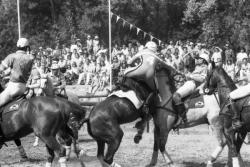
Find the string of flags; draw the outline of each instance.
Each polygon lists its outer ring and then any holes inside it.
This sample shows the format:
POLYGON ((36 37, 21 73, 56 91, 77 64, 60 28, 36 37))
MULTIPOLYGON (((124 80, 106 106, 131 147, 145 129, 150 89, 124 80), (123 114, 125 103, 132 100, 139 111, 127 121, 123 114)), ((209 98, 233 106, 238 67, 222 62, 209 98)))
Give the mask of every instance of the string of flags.
POLYGON ((112 12, 111 13, 111 18, 116 17, 116 22, 117 24, 119 20, 122 20, 122 24, 124 28, 127 24, 129 26, 130 30, 130 31, 134 28, 136 28, 136 34, 139 35, 141 33, 143 33, 143 37, 146 38, 148 36, 149 36, 151 41, 154 39, 155 40, 157 40, 159 45, 163 42, 159 39, 144 31, 138 27, 132 24, 124 19, 117 15, 112 12))

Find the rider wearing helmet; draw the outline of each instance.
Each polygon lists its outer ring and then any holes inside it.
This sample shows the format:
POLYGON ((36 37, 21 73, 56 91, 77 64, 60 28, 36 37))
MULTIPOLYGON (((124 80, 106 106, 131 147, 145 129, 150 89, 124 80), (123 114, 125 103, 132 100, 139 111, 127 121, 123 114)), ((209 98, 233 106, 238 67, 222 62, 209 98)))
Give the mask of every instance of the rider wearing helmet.
POLYGON ((175 104, 175 107, 179 116, 179 117, 176 123, 176 127, 178 127, 179 123, 180 125, 183 119, 185 122, 185 106, 182 100, 182 98, 186 97, 195 91, 197 87, 201 85, 204 82, 207 75, 208 66, 209 60, 209 55, 204 53, 202 53, 196 60, 195 65, 196 63, 195 69, 194 71, 185 75, 187 80, 184 84, 184 85, 179 88, 173 95, 173 99, 175 104))
POLYGON ((26 84, 30 75, 32 69, 33 61, 34 57, 30 54, 26 53, 30 51, 30 47, 29 42, 26 38, 20 38, 17 43, 17 50, 16 52, 9 55, 4 59, 0 65, 0 72, 3 76, 6 75, 4 71, 9 68, 11 69, 9 82, 6 88, 0 95, 0 107, 4 105, 10 101, 15 97, 21 95, 23 95, 26 90, 26 84))
POLYGON ((55 64, 52 64, 51 68, 51 72, 50 77, 52 80, 53 88, 54 86, 53 91, 54 95, 60 95, 58 96, 62 95, 62 90, 66 94, 65 90, 66 84, 65 76, 61 72, 59 66, 60 65, 53 63, 55 64))

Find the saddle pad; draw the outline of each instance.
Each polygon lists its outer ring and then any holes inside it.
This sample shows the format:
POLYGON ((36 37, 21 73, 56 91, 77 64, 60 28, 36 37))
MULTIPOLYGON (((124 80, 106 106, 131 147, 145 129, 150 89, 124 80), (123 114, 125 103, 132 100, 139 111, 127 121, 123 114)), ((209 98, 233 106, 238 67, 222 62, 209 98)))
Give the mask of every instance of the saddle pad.
POLYGON ((187 100, 185 103, 188 107, 189 108, 203 108, 204 106, 204 99, 203 95, 202 95, 195 97, 187 100))
POLYGON ((19 99, 19 100, 11 102, 6 105, 2 108, 1 107, 1 111, 0 111, 2 114, 0 115, 3 115, 9 112, 13 111, 17 111, 20 107, 20 105, 27 99, 19 99))
POLYGON ((110 96, 114 95, 119 97, 122 98, 126 98, 131 101, 136 108, 137 109, 141 108, 142 104, 143 106, 143 101, 137 97, 135 92, 131 90, 126 92, 125 92, 121 90, 113 92, 108 96, 110 96))

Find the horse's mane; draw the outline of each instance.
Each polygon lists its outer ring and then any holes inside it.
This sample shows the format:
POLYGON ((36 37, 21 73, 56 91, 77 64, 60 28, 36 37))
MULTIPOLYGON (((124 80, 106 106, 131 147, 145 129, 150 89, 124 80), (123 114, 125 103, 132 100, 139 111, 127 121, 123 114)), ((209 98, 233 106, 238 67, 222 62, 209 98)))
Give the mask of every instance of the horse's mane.
POLYGON ((233 80, 232 79, 226 72, 222 67, 215 67, 215 71, 216 70, 218 74, 216 74, 220 77, 223 77, 223 81, 228 85, 231 90, 232 88, 232 90, 237 88, 233 80))
POLYGON ((123 77, 123 78, 120 82, 116 84, 116 88, 113 90, 111 91, 122 90, 125 92, 130 91, 128 90, 132 90, 135 91, 138 96, 143 100, 144 100, 148 97, 149 93, 153 91, 154 90, 151 90, 149 86, 147 86, 144 82, 134 79, 126 77, 123 77))

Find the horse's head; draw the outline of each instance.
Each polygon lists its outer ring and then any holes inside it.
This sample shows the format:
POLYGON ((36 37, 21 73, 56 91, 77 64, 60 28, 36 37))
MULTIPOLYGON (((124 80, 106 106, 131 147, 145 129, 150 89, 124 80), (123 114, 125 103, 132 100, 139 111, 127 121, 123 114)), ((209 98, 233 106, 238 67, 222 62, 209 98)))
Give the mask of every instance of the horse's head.
POLYGON ((217 67, 216 67, 214 62, 212 62, 209 67, 208 73, 207 74, 207 78, 205 83, 204 90, 205 93, 210 95, 214 93, 218 85, 217 85, 219 81, 218 78, 217 67))

